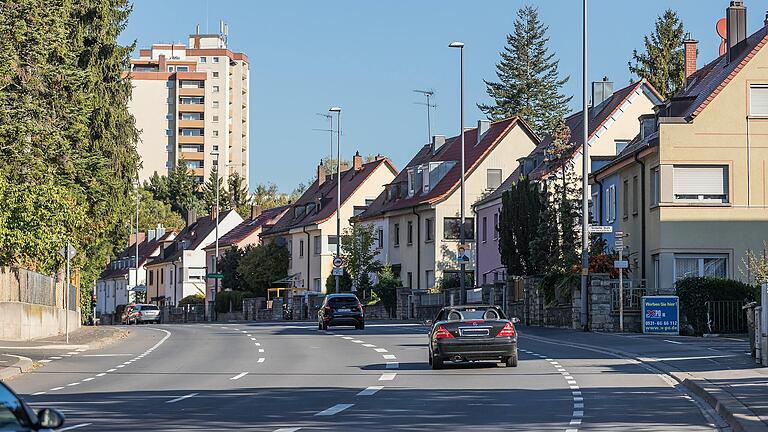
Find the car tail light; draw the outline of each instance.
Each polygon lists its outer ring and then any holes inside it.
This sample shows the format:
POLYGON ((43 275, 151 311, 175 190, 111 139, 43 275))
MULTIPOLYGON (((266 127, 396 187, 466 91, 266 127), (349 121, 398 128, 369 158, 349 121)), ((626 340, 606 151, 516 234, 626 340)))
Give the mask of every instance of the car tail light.
POLYGON ((497 335, 497 337, 514 337, 516 333, 515 332, 514 326, 509 322, 507 322, 503 328, 497 335))
POLYGON ((454 338, 450 331, 449 331, 442 325, 440 325, 437 329, 434 335, 435 339, 447 339, 454 338))
POLYGON ((357 307, 357 308, 361 313, 362 311, 363 313, 364 309, 362 304, 358 304, 357 307))
POLYGON ((142 313, 141 312, 137 312, 136 315, 140 317, 141 315, 142 317, 142 313))

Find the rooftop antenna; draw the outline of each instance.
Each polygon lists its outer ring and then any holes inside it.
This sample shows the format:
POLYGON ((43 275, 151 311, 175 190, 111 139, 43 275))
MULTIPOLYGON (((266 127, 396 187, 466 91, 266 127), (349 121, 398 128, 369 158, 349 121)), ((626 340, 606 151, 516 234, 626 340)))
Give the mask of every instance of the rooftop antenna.
POLYGON ((206 22, 206 34, 209 34, 209 0, 206 0, 206 18, 205 16, 206 22))
POLYGON ((321 116, 325 118, 329 121, 329 129, 312 129, 318 131, 330 132, 330 147, 329 160, 333 160, 333 117, 331 114, 323 113, 316 113, 316 115, 321 116))
POLYGON ((432 103, 431 100, 435 93, 434 90, 413 90, 414 92, 425 95, 426 102, 413 102, 416 104, 421 105, 425 105, 427 110, 428 132, 428 143, 431 142, 432 137, 431 128, 431 109, 437 107, 437 105, 432 103))

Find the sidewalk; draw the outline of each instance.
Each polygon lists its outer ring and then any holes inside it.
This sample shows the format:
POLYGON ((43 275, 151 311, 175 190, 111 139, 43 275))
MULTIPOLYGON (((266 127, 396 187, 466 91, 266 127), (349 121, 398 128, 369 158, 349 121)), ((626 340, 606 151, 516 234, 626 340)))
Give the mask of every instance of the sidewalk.
POLYGON ((67 345, 65 334, 31 341, 6 341, 0 340, 0 379, 5 380, 51 361, 69 357, 90 350, 97 349, 125 338, 128 334, 127 330, 109 326, 82 327, 71 333, 67 345))
POLYGON ((733 337, 699 338, 695 337, 597 333, 558 329, 527 327, 520 327, 522 337, 542 338, 563 343, 595 349, 637 359, 671 376, 690 391, 708 402, 732 426, 734 431, 768 431, 768 368, 757 367, 753 358, 748 355, 748 343, 746 338, 733 337))

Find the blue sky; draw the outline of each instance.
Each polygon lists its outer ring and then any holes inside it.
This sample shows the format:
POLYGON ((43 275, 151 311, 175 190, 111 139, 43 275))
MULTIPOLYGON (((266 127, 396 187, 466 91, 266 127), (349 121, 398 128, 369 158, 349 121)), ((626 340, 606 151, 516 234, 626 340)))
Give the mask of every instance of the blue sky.
MULTIPOLYGON (((137 48, 149 47, 152 43, 184 42, 198 23, 206 31, 206 16, 210 32, 216 32, 220 18, 229 23, 229 48, 248 54, 251 70, 250 118, 251 184, 273 182, 286 192, 313 176, 319 159, 329 153, 329 134, 312 129, 327 129, 327 121, 316 114, 336 105, 343 108, 342 156, 349 159, 356 149, 362 154, 385 154, 401 169, 427 140, 426 111, 414 89, 434 89, 437 106, 433 116, 433 134, 456 135, 459 129, 458 52, 446 46, 453 40, 465 41, 465 125, 470 126, 483 116, 474 104, 488 101, 483 79, 495 79, 495 66, 519 8, 527 3, 539 7, 541 20, 549 26, 550 48, 560 60, 560 73, 571 77, 564 91, 574 96, 571 109, 581 107, 581 0, 514 0, 482 1, 434 0, 405 1, 341 0, 330 1, 290 0, 271 1, 253 0, 134 0, 134 11, 120 41, 137 41, 137 48)), ((590 81, 607 76, 620 87, 630 82, 627 65, 633 49, 642 50, 642 38, 652 30, 656 17, 669 7, 677 10, 689 32, 699 41, 699 66, 716 57, 719 42, 714 23, 724 15, 728 0, 590 0, 590 81)), ((757 0, 746 0, 750 34, 763 24, 765 3, 757 0)))

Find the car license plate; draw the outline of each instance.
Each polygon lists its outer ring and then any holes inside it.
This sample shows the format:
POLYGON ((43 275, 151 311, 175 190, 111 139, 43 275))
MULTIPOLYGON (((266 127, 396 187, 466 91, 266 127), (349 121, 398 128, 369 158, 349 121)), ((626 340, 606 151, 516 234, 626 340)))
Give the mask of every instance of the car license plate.
POLYGON ((341 312, 349 312, 352 310, 345 308, 343 309, 339 309, 336 311, 341 312))
POLYGON ((467 337, 478 337, 489 336, 489 328, 460 328, 460 336, 467 337))

